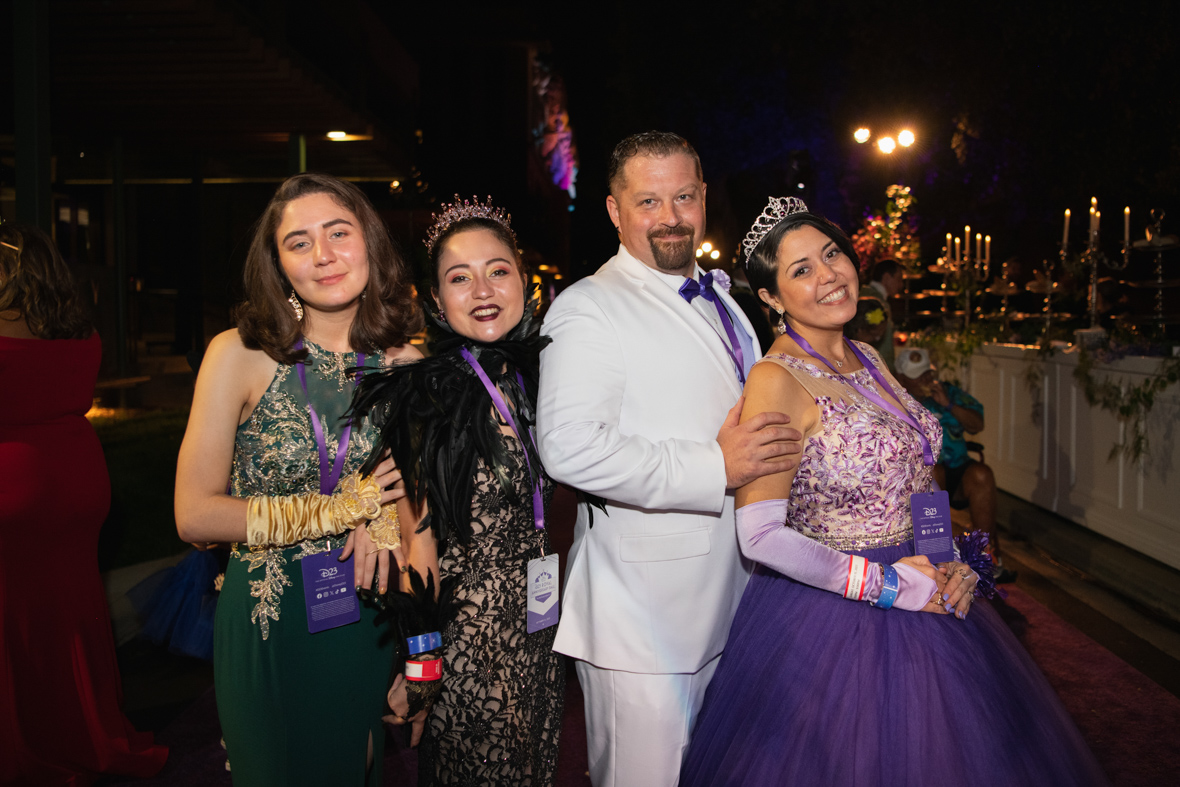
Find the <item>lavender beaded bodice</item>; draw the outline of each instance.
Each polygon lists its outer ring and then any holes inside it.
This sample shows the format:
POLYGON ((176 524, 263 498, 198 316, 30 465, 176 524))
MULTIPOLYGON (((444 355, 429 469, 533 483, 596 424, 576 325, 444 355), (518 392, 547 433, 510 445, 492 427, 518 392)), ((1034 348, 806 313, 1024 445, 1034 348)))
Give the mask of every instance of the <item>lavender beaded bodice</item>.
MULTIPOLYGON (((776 362, 792 374, 815 399, 820 411, 820 429, 805 440, 802 458, 791 488, 786 525, 841 552, 896 545, 912 538, 909 495, 932 489, 932 471, 924 465, 920 440, 911 426, 866 399, 837 375, 796 358, 781 354, 764 357, 763 362, 776 362)), ((869 345, 857 344, 885 373, 895 393, 921 425, 937 457, 943 434, 937 420, 893 379, 869 345)), ((866 368, 846 376, 871 390, 874 380, 866 368)))

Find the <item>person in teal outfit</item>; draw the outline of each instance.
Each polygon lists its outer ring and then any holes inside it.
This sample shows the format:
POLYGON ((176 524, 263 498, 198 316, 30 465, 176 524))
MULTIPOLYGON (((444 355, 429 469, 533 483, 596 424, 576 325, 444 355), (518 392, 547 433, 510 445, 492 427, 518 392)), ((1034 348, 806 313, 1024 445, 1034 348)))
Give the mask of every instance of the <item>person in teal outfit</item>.
MULTIPOLYGON (((306 173, 287 179, 278 189, 259 222, 244 266, 245 301, 236 312, 237 327, 213 338, 200 369, 187 431, 179 454, 175 502, 179 537, 191 543, 230 543, 232 552, 217 611, 214 638, 215 687, 229 765, 236 785, 381 785, 383 700, 394 654, 374 620, 377 610, 356 601, 353 585, 385 590, 392 563, 401 564, 399 540, 400 475, 388 459, 366 478, 357 472, 374 445, 375 429, 365 421, 351 425, 344 418, 361 368, 376 370, 422 357, 407 341, 421 326, 422 315, 413 300, 409 272, 367 198, 356 186, 326 175, 306 173), (354 574, 331 612, 344 611, 339 618, 322 616, 329 605, 304 585, 346 570, 331 551, 340 549, 339 561, 354 556, 354 574)), ((400 513, 410 527, 411 510, 400 513)))

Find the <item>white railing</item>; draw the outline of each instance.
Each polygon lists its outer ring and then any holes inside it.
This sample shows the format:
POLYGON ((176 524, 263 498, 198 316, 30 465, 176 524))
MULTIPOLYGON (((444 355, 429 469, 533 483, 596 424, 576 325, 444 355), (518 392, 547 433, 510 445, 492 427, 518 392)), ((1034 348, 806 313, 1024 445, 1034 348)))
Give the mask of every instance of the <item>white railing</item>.
MULTIPOLYGON (((1076 351, 1056 352, 1048 359, 1038 358, 1035 348, 1010 345, 986 345, 976 352, 962 376, 966 388, 985 406, 985 430, 973 438, 985 445, 987 463, 993 467, 998 487, 1180 570, 1180 448, 1176 437, 1180 426, 1180 386, 1174 384, 1157 396, 1146 425, 1150 452, 1137 464, 1121 454, 1108 459, 1112 446, 1123 441, 1125 427, 1112 413, 1089 405, 1073 376, 1078 357, 1076 351), (1030 368, 1035 381, 1030 385, 1030 368)), ((1157 373, 1160 359, 1128 357, 1106 365, 1094 364, 1093 375, 1122 379, 1132 386, 1157 373)))

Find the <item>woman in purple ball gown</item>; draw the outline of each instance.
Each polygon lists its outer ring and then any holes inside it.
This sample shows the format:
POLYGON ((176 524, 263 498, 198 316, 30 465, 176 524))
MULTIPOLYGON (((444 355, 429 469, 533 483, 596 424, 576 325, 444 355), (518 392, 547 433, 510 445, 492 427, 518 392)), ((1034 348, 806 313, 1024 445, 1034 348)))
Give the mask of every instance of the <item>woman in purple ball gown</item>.
POLYGON ((710 685, 683 766, 680 785, 1095 785, 1107 781, 1066 711, 1034 663, 988 604, 972 605, 978 576, 960 562, 932 565, 914 553, 910 495, 932 490, 931 467, 942 438, 937 421, 904 392, 869 345, 846 343, 840 329, 856 313, 856 257, 846 234, 793 199, 772 200, 746 240, 748 277, 762 299, 784 316, 783 333, 748 378, 743 420, 767 410, 786 412, 805 436, 803 458, 795 471, 759 480, 737 491, 737 526, 744 553, 759 564, 740 603, 718 670, 710 685))

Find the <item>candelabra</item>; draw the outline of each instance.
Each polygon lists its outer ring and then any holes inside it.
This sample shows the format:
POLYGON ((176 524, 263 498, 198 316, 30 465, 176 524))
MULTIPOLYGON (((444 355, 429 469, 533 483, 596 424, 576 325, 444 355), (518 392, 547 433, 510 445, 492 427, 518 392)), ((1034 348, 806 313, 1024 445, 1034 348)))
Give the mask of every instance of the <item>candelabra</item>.
MULTIPOLYGON (((1043 263, 1046 283, 1046 288, 1044 306, 1044 339, 1046 342, 1050 341, 1050 335, 1052 316, 1051 300, 1054 288, 1054 283, 1052 273, 1052 264, 1049 259, 1045 259, 1043 263)), ((1063 242, 1059 255, 1064 269, 1067 250, 1067 244, 1063 242)))
POLYGON ((1091 330, 1098 328, 1098 272, 1100 263, 1111 270, 1120 271, 1127 267, 1130 257, 1130 247, 1124 243, 1122 251, 1122 264, 1110 261, 1098 246, 1098 231, 1095 227, 1090 233, 1090 239, 1086 250, 1082 252, 1080 259, 1083 265, 1089 268, 1091 276, 1089 294, 1090 326, 1091 330))
POLYGON ((1159 209, 1151 210, 1152 222, 1148 229, 1147 239, 1135 241, 1131 246, 1137 251, 1155 251, 1155 271, 1156 275, 1155 286, 1156 292, 1154 302, 1154 325, 1157 337, 1162 337, 1165 329, 1165 321, 1163 313, 1163 289, 1170 285, 1163 280, 1163 252, 1180 248, 1180 241, 1174 235, 1164 236, 1161 227, 1165 212, 1159 209))
MULTIPOLYGON (((1098 324, 1098 272, 1100 264, 1113 271, 1120 271, 1126 268, 1130 261, 1129 221, 1130 207, 1124 210, 1124 239, 1121 264, 1110 260, 1099 248, 1099 230, 1101 215, 1097 205, 1097 198, 1092 198, 1089 213, 1088 239, 1086 248, 1078 258, 1084 270, 1087 266, 1090 271, 1089 299, 1090 321, 1089 335, 1092 340, 1104 333, 1098 324)), ((1064 215, 1065 220, 1060 255, 1064 264, 1068 253, 1068 239, 1070 224, 1070 212, 1067 208, 1064 215)))
POLYGON ((973 310, 972 303, 972 293, 977 286, 987 280, 990 272, 990 256, 977 255, 975 259, 966 258, 955 260, 948 260, 949 273, 956 285, 965 295, 964 329, 969 327, 973 310))

